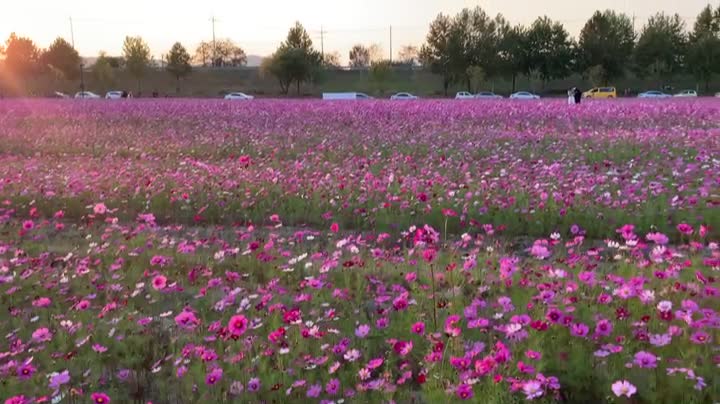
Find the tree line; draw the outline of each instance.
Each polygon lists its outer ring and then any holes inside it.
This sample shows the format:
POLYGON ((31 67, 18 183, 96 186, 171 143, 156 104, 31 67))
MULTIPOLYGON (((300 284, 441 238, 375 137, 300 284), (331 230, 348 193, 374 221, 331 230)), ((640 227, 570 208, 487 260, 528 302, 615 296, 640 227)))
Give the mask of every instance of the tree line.
POLYGON ((465 85, 469 91, 475 90, 472 84, 499 77, 510 78, 514 92, 517 76, 536 77, 544 84, 550 80, 564 78, 574 73, 580 74, 596 85, 607 85, 631 71, 639 76, 656 78, 659 83, 668 82, 675 75, 684 72, 692 74, 707 89, 713 75, 720 72, 720 6, 714 10, 709 4, 699 14, 691 31, 687 32, 684 22, 678 15, 657 14, 651 17, 637 35, 634 30, 632 21, 627 15, 608 10, 595 12, 583 27, 577 39, 572 38, 562 24, 545 17, 539 17, 528 27, 509 24, 501 14, 493 18, 480 8, 464 9, 453 17, 441 14, 431 23, 425 44, 420 51, 420 59, 424 65, 443 77, 445 93, 452 83, 465 85))
MULTIPOLYGON (((395 65, 418 66, 441 76, 445 95, 451 85, 459 85, 472 93, 491 80, 501 78, 510 80, 515 92, 517 77, 538 78, 544 86, 547 82, 577 74, 597 85, 606 85, 630 72, 643 77, 651 77, 659 83, 668 83, 676 74, 689 73, 707 89, 714 75, 720 73, 720 8, 708 5, 700 13, 690 31, 678 15, 655 14, 636 34, 630 16, 610 10, 595 12, 584 25, 578 37, 573 39, 561 23, 544 16, 537 18, 530 26, 512 25, 501 15, 491 17, 482 8, 464 9, 452 17, 441 13, 430 24, 425 42, 420 49, 404 45, 395 60, 384 59, 379 45, 355 44, 348 55, 350 68, 368 69, 372 81, 382 93, 395 65)), ((326 70, 341 66, 338 52, 322 53, 317 50, 304 27, 298 21, 289 31, 274 53, 261 61, 261 74, 273 77, 285 95, 293 89, 299 94, 302 83, 321 84, 326 70)), ((16 80, 30 79, 34 74, 50 72, 68 80, 77 80, 83 68, 80 56, 70 43, 61 38, 56 39, 47 49, 41 50, 29 39, 12 33, 1 50, 6 71, 16 80)), ((192 72, 192 62, 204 66, 244 66, 247 60, 244 50, 228 38, 215 41, 201 41, 192 57, 182 44, 176 42, 160 62, 160 66, 176 79, 178 93, 182 79, 192 72)), ((158 63, 152 57, 147 43, 140 37, 125 37, 121 57, 110 57, 102 52, 90 70, 98 83, 112 84, 114 69, 125 69, 137 80, 139 92, 145 72, 158 63)))

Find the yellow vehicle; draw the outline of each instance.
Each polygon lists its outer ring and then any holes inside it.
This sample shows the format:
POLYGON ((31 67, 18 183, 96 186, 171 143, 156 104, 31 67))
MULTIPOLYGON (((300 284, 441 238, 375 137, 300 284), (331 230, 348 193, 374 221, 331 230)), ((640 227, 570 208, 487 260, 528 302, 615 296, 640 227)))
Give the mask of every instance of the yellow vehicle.
POLYGON ((583 98, 595 98, 599 99, 606 98, 616 98, 617 96, 616 87, 600 87, 598 88, 593 88, 583 93, 583 98))

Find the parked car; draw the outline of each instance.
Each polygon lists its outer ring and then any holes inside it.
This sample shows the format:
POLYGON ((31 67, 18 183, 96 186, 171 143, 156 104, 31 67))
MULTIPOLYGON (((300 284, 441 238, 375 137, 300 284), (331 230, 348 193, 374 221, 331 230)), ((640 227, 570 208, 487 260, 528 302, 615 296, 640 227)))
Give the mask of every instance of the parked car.
POLYGON ((475 95, 474 98, 479 99, 502 99, 503 97, 492 92, 483 91, 485 92, 480 92, 475 95))
POLYGON ((461 100, 474 99, 474 95, 468 92, 462 91, 464 92, 457 92, 455 98, 457 100, 461 100))
POLYGON ((587 91, 582 94, 583 98, 595 99, 599 99, 616 98, 617 96, 616 87, 596 87, 598 88, 593 88, 587 91))
POLYGON ((540 99, 540 96, 526 91, 520 91, 510 95, 510 99, 529 100, 533 100, 540 99))
POLYGON ((720 92, 716 93, 715 94, 715 98, 720 98, 720 92))
POLYGON ((673 96, 660 91, 652 90, 653 91, 648 91, 638 94, 638 98, 670 98, 673 96))
POLYGON ((233 92, 228 94, 223 98, 226 100, 252 100, 255 98, 254 97, 241 92, 233 92))
POLYGON ((405 92, 401 92, 395 94, 390 97, 391 100, 416 100, 419 98, 418 97, 410 93, 405 92))
POLYGON ((83 91, 76 93, 74 96, 75 99, 99 99, 102 98, 98 95, 92 92, 88 91, 83 91))
POLYGON ((696 91, 694 90, 683 90, 678 93, 674 94, 673 97, 679 97, 683 98, 690 97, 697 97, 698 95, 696 91))
POLYGON ((130 98, 132 97, 128 92, 124 91, 114 90, 116 91, 109 91, 105 96, 106 99, 116 99, 114 100, 121 99, 130 98))
POLYGON ((336 93, 322 93, 322 99, 331 101, 336 100, 365 100, 374 98, 366 94, 358 92, 340 92, 336 93))
POLYGON ((70 96, 64 93, 57 91, 55 91, 52 96, 52 98, 65 99, 69 99, 70 97, 70 96))

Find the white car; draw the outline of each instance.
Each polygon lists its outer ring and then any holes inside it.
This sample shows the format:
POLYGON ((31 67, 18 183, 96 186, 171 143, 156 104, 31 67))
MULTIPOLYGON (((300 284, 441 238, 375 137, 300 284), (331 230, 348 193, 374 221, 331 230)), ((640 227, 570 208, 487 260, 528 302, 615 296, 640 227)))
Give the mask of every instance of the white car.
POLYGON ((322 93, 322 99, 327 101, 350 100, 368 100, 374 98, 364 93, 354 92, 343 92, 341 93, 322 93))
POLYGON ((400 92, 390 97, 391 100, 416 100, 419 98, 418 97, 410 93, 404 92, 400 92))
POLYGON ((674 95, 674 97, 684 97, 682 98, 689 97, 697 97, 698 95, 696 91, 694 90, 684 90, 674 95))
POLYGON ((102 98, 98 95, 89 91, 83 91, 75 94, 74 97, 76 99, 99 99, 102 98))
POLYGON ((524 91, 520 91, 515 93, 510 96, 510 99, 529 100, 533 100, 540 99, 540 96, 529 92, 524 91))
POLYGON ((241 92, 233 92, 228 94, 223 98, 226 100, 252 100, 255 98, 252 96, 248 95, 241 92))
POLYGON ((660 91, 656 91, 655 90, 651 91, 648 91, 638 94, 638 98, 670 98, 673 96, 672 95, 664 93, 660 91))
POLYGON ((105 95, 105 99, 109 99, 116 100, 125 98, 129 98, 130 96, 127 92, 121 91, 110 91, 105 95))
POLYGON ((480 92, 473 96, 477 99, 502 99, 503 97, 492 92, 480 92))
POLYGON ((474 95, 468 92, 463 92, 465 91, 456 93, 455 99, 457 100, 461 100, 474 99, 474 95))

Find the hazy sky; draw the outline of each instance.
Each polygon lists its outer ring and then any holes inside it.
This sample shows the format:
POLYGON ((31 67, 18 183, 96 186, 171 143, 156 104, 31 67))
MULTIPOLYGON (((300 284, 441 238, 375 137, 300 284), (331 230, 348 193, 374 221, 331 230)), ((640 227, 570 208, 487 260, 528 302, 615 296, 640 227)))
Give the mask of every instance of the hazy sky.
MULTIPOLYGON (((46 47, 58 35, 70 40, 69 17, 73 18, 75 45, 83 56, 94 56, 102 50, 119 55, 124 35, 141 35, 148 42, 155 58, 165 53, 175 41, 180 41, 192 50, 200 40, 212 38, 211 15, 218 19, 215 28, 217 38, 229 37, 242 46, 248 54, 267 55, 282 41, 290 25, 297 19, 308 29, 316 45, 320 49, 320 28, 325 29, 324 48, 326 52, 337 51, 346 59, 348 50, 354 43, 379 44, 387 55, 389 51, 389 26, 393 25, 393 53, 397 54, 401 45, 423 43, 429 22, 440 12, 453 14, 465 7, 481 6, 490 14, 502 13, 513 23, 528 24, 538 16, 546 15, 563 23, 572 35, 576 35, 584 23, 596 9, 611 9, 637 15, 636 29, 640 29, 649 15, 659 11, 681 14, 689 27, 708 0, 451 0, 170 0, 0 0, 0 38, 6 38, 12 32, 31 37, 41 47, 46 47)), ((712 0, 711 4, 717 6, 719 0, 712 0)))

